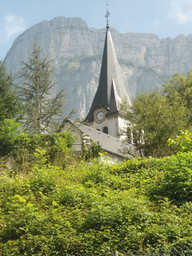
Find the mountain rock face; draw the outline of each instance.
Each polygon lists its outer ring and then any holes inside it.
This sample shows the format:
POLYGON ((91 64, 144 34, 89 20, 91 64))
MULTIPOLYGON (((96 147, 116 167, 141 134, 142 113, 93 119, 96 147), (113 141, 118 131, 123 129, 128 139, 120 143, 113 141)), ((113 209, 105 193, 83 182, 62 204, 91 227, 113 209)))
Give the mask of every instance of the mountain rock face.
MULTIPOLYGON (((45 54, 48 54, 53 60, 52 64, 55 67, 53 75, 54 80, 58 81, 57 86, 53 94, 64 88, 68 94, 66 107, 67 111, 71 110, 75 106, 77 109, 76 117, 84 118, 87 114, 98 86, 103 49, 106 29, 97 29, 89 28, 86 22, 79 18, 73 18, 57 17, 50 21, 43 21, 33 26, 16 38, 4 61, 7 67, 7 72, 12 72, 15 84, 22 82, 17 75, 22 66, 19 60, 26 61, 32 49, 32 44, 35 37, 44 49, 45 54)), ((124 81, 125 86, 130 97, 135 97, 140 91, 150 91, 161 86, 162 83, 176 72, 186 74, 192 67, 192 33, 188 36, 180 35, 173 39, 169 38, 161 39, 157 36, 153 34, 135 33, 129 33, 123 34, 112 28, 110 28, 111 33, 124 81)))

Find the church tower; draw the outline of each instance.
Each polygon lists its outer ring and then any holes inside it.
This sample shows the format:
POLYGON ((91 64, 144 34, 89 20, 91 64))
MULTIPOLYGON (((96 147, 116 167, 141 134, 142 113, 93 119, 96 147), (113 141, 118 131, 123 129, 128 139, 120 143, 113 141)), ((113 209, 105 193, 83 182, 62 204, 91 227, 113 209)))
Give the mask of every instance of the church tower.
POLYGON ((117 58, 111 35, 109 28, 108 21, 109 11, 106 15, 107 19, 106 34, 104 48, 102 62, 100 74, 99 85, 94 98, 90 109, 84 121, 91 127, 95 129, 115 137, 119 138, 119 133, 120 129, 124 126, 124 120, 122 115, 119 109, 119 103, 121 103, 123 99, 127 99, 128 103, 131 104, 130 98, 129 97, 124 86, 120 68, 117 58))

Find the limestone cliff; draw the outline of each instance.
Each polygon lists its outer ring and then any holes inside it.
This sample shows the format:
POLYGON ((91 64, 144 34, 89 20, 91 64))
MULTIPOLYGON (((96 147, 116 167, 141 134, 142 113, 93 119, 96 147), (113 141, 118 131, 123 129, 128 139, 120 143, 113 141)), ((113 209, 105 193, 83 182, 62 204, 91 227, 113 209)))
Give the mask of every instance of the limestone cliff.
MULTIPOLYGON (((19 60, 27 61, 27 57, 31 52, 31 46, 34 36, 53 60, 53 64, 55 68, 53 78, 58 81, 56 91, 65 88, 68 93, 68 99, 67 110, 71 110, 75 105, 78 110, 77 117, 85 117, 92 102, 98 83, 105 36, 105 29, 94 29, 87 26, 86 22, 79 18, 73 18, 57 17, 50 21, 43 21, 26 30, 23 34, 16 38, 4 61, 7 67, 7 71, 12 73, 16 84, 20 82, 18 78, 18 72, 21 68, 21 64, 19 60)), ((110 28, 114 44, 121 68, 125 85, 130 97, 135 97, 136 94, 144 90, 149 91, 157 87, 161 86, 165 79, 173 75, 175 71, 182 73, 188 72, 192 67, 192 33, 188 36, 180 35, 174 39, 169 38, 161 39, 157 36, 153 34, 120 33, 113 28, 110 28)))

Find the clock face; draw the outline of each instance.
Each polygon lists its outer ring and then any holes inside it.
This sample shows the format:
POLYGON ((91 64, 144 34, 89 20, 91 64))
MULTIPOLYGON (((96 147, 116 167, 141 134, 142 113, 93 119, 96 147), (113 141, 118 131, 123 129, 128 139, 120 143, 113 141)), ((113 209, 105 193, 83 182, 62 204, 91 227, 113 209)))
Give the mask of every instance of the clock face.
POLYGON ((102 121, 103 120, 105 115, 103 111, 99 111, 101 112, 98 112, 96 117, 98 121, 102 121))

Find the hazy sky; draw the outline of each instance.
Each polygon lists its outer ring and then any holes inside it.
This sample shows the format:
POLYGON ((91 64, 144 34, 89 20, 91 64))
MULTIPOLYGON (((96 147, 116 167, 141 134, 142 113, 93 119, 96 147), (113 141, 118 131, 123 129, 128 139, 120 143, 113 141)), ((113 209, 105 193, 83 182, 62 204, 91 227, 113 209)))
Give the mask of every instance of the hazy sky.
MULTIPOLYGON (((29 27, 44 20, 51 20, 56 17, 60 16, 71 17, 79 17, 86 21, 89 27, 98 28, 104 28, 106 25, 105 12, 106 14, 106 0, 0 0, 0 60, 3 60, 7 52, 10 48, 15 38, 29 27)), ((111 14, 109 18, 111 27, 114 27, 122 33, 132 32, 143 33, 153 33, 157 35, 161 38, 169 37, 174 38, 180 34, 189 35, 192 31, 192 0, 108 0, 109 4, 109 11, 111 14)))

